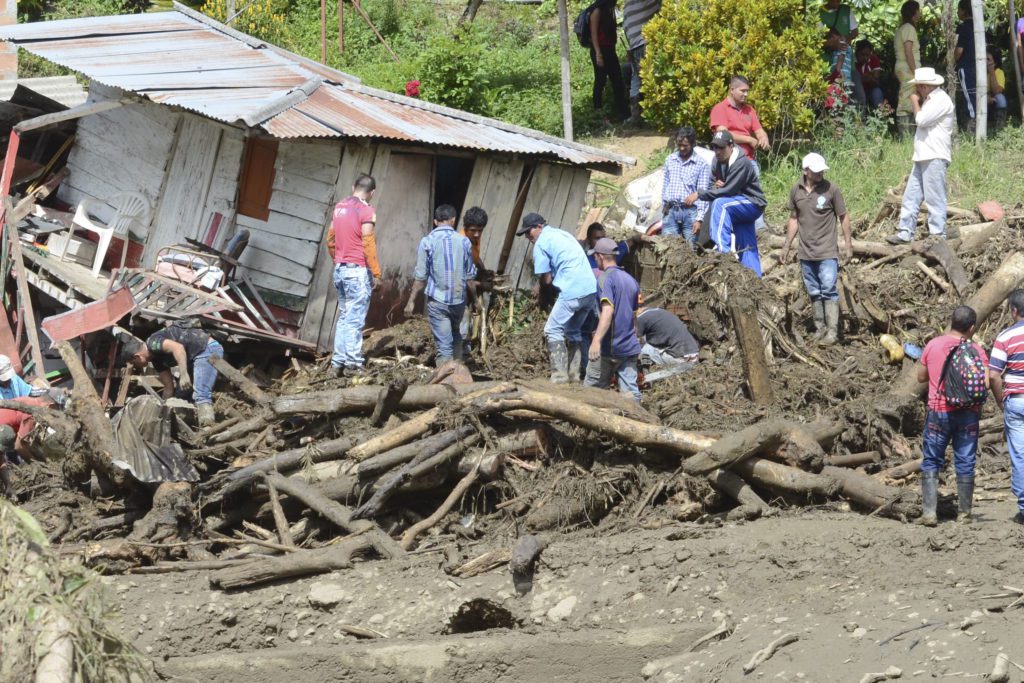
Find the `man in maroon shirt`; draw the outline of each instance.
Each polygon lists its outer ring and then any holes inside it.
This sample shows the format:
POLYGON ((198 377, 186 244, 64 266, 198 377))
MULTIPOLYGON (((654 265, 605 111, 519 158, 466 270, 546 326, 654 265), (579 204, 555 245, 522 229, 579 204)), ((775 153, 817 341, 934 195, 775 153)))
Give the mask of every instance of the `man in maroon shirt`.
POLYGON ((749 80, 741 75, 734 75, 731 80, 727 97, 710 110, 710 127, 712 133, 723 130, 730 131, 735 142, 753 163, 758 175, 760 170, 756 160, 756 149, 768 150, 770 146, 768 136, 761 126, 756 111, 747 101, 750 88, 749 80))
POLYGON ((363 375, 362 336, 374 282, 382 277, 378 261, 375 238, 376 213, 370 203, 376 188, 375 179, 362 173, 354 183, 351 195, 336 205, 327 237, 327 247, 335 262, 333 280, 338 293, 339 309, 331 367, 335 375, 363 375))

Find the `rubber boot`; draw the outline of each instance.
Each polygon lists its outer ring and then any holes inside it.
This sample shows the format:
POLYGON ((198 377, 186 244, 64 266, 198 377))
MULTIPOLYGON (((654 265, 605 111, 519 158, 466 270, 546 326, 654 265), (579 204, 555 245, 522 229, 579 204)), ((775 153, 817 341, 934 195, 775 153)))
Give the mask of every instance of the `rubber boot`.
POLYGON ((567 355, 567 373, 569 383, 579 383, 581 380, 581 371, 582 349, 580 344, 566 341, 567 355))
POLYGON ((198 423, 200 427, 205 427, 213 425, 216 419, 214 409, 211 403, 196 404, 196 406, 198 423))
POLYGON ((993 115, 992 133, 994 134, 1000 132, 1005 126, 1008 112, 1007 109, 996 109, 993 115))
POLYGON ((922 513, 917 523, 924 526, 933 527, 937 525, 938 482, 939 479, 938 472, 922 472, 921 476, 922 494, 922 513))
POLYGON ((555 384, 564 384, 569 381, 568 368, 568 350, 564 340, 559 340, 555 341, 549 340, 548 345, 551 367, 551 374, 550 381, 555 384))
POLYGON ((824 300, 824 314, 826 329, 826 333, 821 339, 821 344, 826 345, 832 345, 836 343, 838 339, 839 305, 838 300, 824 300))
POLYGON ((0 453, 0 496, 6 497, 10 498, 12 493, 10 467, 7 463, 2 461, 4 456, 0 453))
POLYGON ((974 476, 966 477, 957 476, 958 507, 959 507, 957 519, 960 523, 968 524, 973 521, 972 513, 974 485, 974 476))
POLYGON ((814 327, 814 333, 812 336, 813 341, 818 341, 824 336, 826 327, 824 301, 822 300, 815 300, 811 302, 812 304, 812 311, 814 327))

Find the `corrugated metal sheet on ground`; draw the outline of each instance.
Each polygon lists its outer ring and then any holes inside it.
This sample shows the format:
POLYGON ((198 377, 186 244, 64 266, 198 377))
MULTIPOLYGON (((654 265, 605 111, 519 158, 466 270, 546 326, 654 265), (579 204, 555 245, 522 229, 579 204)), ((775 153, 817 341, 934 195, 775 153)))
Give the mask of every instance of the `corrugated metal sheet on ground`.
POLYGON ((543 134, 362 86, 351 77, 267 45, 177 5, 179 11, 34 23, 0 27, 0 39, 7 39, 52 62, 80 72, 100 83, 142 95, 156 102, 181 107, 227 123, 242 121, 259 125, 276 138, 357 137, 415 142, 443 146, 553 157, 575 164, 633 164, 631 159, 573 143, 564 143, 543 134), (307 98, 301 91, 293 100, 284 99, 315 77, 327 79, 307 98))

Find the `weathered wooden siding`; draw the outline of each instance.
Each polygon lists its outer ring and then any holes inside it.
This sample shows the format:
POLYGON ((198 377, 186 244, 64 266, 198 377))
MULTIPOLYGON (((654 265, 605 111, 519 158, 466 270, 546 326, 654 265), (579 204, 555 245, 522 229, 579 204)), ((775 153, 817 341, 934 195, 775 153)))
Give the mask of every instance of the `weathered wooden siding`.
POLYGON ((320 240, 320 246, 306 307, 299 334, 301 339, 317 343, 321 351, 330 348, 333 338, 337 312, 337 297, 333 282, 333 255, 327 253, 326 246, 327 223, 334 203, 350 194, 352 186, 357 176, 362 173, 372 173, 378 147, 358 144, 348 144, 344 148, 335 183, 335 199, 326 212, 320 240))
POLYGON ((481 206, 488 214, 488 225, 481 238, 480 256, 488 269, 496 271, 500 268, 500 259, 510 227, 520 219, 515 207, 524 164, 521 160, 509 160, 485 157, 479 157, 475 164, 464 204, 463 210, 473 206, 481 206))
MULTIPOLYGON (((140 192, 148 199, 154 212, 163 186, 177 128, 181 115, 157 104, 136 103, 82 118, 78 123, 78 132, 68 160, 69 176, 58 189, 58 198, 75 207, 85 198, 106 201, 119 192, 132 191, 140 192)), ((91 82, 88 99, 93 102, 117 99, 123 94, 120 90, 91 82)), ((105 204, 96 209, 96 217, 103 221, 112 220, 114 209, 105 204)), ((143 240, 149 236, 149 223, 135 236, 143 240)))
POLYGON ((305 309, 313 280, 313 274, 324 233, 329 208, 333 205, 342 147, 340 141, 304 142, 282 140, 279 146, 269 218, 263 221, 246 216, 236 216, 236 226, 251 230, 249 245, 240 260, 255 286, 288 295, 278 302, 298 310, 305 309))
MULTIPOLYGON (((535 169, 525 201, 523 215, 533 212, 538 213, 546 219, 548 224, 569 231, 575 236, 590 174, 587 169, 544 163, 539 163, 535 169)), ((508 282, 522 288, 532 287, 532 245, 523 237, 515 237, 504 271, 509 277, 508 282)))

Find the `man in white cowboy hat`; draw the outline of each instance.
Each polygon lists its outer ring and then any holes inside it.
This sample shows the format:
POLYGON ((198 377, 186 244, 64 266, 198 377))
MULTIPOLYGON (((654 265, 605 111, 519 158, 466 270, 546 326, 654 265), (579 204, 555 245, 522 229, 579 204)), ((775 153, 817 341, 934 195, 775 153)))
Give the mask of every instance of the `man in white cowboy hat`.
POLYGON ((952 135, 955 124, 955 106, 950 98, 941 87, 945 80, 931 68, 916 68, 914 78, 908 83, 914 86, 914 91, 910 96, 916 127, 913 156, 913 165, 902 200, 898 234, 887 237, 887 241, 893 244, 906 244, 914 238, 918 214, 923 200, 928 206, 928 226, 930 235, 945 238, 947 170, 951 160, 952 135))
POLYGON ((851 225, 844 199, 839 187, 824 178, 824 173, 829 168, 821 154, 809 153, 802 160, 802 179, 791 190, 789 200, 790 217, 782 255, 782 263, 788 262, 792 241, 799 234, 798 252, 804 284, 811 301, 815 330, 814 339, 826 345, 835 344, 838 338, 839 308, 838 281, 840 251, 837 228, 841 226, 844 238, 843 257, 848 260, 852 255, 851 225))

